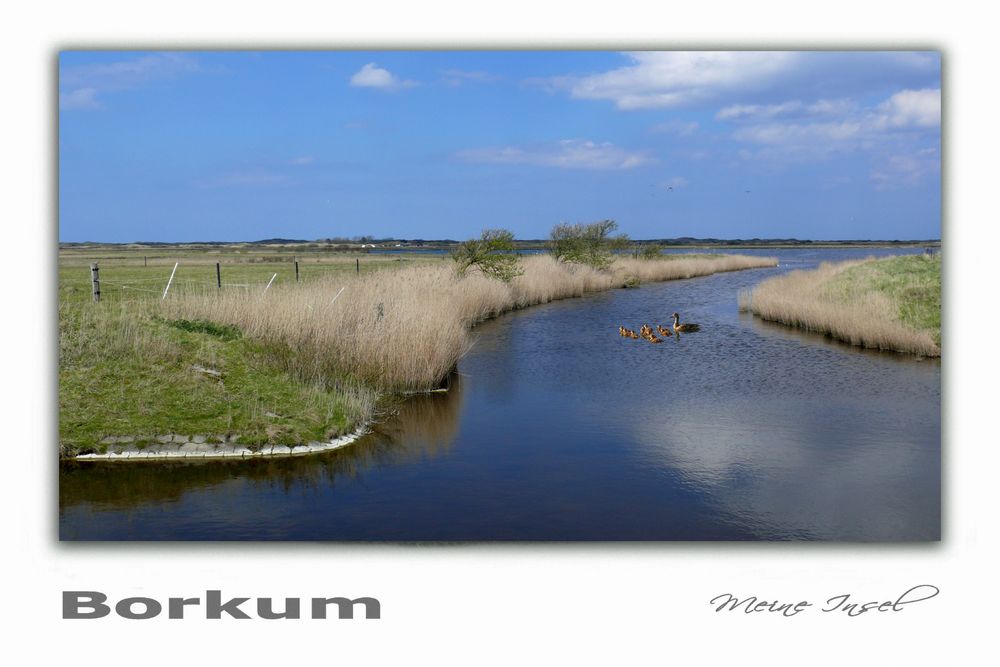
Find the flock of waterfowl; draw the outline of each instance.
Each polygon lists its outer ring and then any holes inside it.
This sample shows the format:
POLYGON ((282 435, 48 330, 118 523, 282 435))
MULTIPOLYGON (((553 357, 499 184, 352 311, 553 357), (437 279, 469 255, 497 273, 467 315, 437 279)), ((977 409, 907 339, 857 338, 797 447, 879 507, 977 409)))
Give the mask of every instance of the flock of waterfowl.
MULTIPOLYGON (((656 329, 662 337, 667 337, 671 336, 675 333, 687 333, 699 331, 701 327, 697 324, 691 323, 680 323, 679 318, 679 314, 675 312, 672 315, 673 321, 672 330, 661 325, 657 324, 656 329)), ((657 337, 652 327, 646 324, 642 324, 638 333, 623 326, 619 326, 619 334, 623 337, 635 339, 642 338, 652 343, 663 343, 662 338, 657 337)))

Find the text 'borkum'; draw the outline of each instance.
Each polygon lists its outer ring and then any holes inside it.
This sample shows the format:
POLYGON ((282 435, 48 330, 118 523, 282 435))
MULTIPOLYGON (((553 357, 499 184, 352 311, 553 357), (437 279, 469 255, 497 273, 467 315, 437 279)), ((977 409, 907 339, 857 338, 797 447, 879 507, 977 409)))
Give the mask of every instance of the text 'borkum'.
MULTIPOLYGON (((184 619, 186 611, 189 617, 200 614, 195 610, 202 607, 202 598, 169 597, 165 604, 155 599, 146 597, 126 597, 109 606, 107 595, 97 591, 63 591, 62 619, 99 619, 109 616, 113 611, 118 617, 134 620, 146 620, 160 616, 166 606, 166 617, 170 619, 184 619)), ((204 618, 214 620, 226 617, 242 620, 256 618, 269 620, 284 619, 301 619, 303 603, 301 598, 285 598, 281 609, 276 611, 274 601, 269 597, 256 598, 256 604, 247 604, 252 598, 244 597, 235 597, 223 600, 221 590, 207 590, 203 607, 204 618)), ((355 606, 361 605, 364 610, 364 619, 380 619, 380 603, 376 598, 362 597, 351 599, 344 597, 316 597, 308 600, 307 604, 311 619, 325 619, 329 617, 340 619, 355 619, 355 606), (329 605, 336 606, 336 616, 328 616, 329 605)))

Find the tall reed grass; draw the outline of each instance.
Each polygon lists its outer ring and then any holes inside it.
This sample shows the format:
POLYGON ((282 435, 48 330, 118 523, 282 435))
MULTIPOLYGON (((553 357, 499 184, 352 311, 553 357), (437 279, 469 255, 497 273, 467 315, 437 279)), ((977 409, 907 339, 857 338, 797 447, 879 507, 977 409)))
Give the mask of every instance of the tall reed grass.
POLYGON ((562 263, 546 255, 524 258, 524 273, 507 284, 472 272, 460 278, 451 266, 417 266, 359 276, 338 276, 303 284, 276 285, 265 293, 218 293, 214 290, 170 298, 160 306, 167 317, 213 321, 238 327, 245 335, 262 343, 286 370, 304 382, 327 384, 351 376, 386 391, 425 390, 436 387, 471 347, 470 328, 478 322, 510 310, 622 286, 630 277, 649 282, 706 275, 718 272, 776 265, 775 259, 730 255, 705 258, 617 259, 608 271, 562 263))
MULTIPOLYGON (((763 282, 753 289, 741 293, 739 297, 740 310, 752 312, 763 319, 822 333, 857 346, 935 357, 940 356, 941 351, 933 331, 918 329, 903 322, 900 314, 906 306, 904 290, 881 290, 875 281, 861 281, 864 288, 858 289, 858 276, 870 272, 872 276, 885 271, 896 258, 879 259, 869 258, 865 260, 821 264, 818 269, 795 271, 763 282)), ((937 298, 940 298, 939 259, 938 264, 937 298)))

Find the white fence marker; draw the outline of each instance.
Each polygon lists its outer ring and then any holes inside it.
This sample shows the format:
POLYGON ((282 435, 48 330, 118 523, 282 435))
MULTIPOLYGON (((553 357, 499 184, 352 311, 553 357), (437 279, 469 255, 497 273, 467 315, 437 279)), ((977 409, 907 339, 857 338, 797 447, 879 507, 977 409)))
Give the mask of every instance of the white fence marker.
POLYGON ((277 275, 275 272, 265 288, 263 292, 264 294, 267 291, 275 279, 277 275))
POLYGON ((176 262, 174 266, 167 284, 162 297, 161 300, 165 299, 169 290, 177 268, 180 262, 176 262))
POLYGON ((344 290, 345 288, 346 287, 342 287, 335 297, 331 300, 330 305, 332 305, 344 290))

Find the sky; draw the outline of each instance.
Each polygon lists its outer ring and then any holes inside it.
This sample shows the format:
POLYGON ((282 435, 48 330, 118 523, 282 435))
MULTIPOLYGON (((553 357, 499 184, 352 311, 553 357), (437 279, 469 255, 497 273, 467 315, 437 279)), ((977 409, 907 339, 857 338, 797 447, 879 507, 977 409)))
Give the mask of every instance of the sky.
POLYGON ((59 58, 59 237, 62 242, 247 241, 270 238, 313 239, 366 236, 409 239, 470 239, 486 228, 504 228, 525 239, 546 238, 554 225, 612 219, 632 238, 938 239, 941 233, 941 61, 939 52, 803 52, 419 51, 159 52, 63 51, 59 58))

